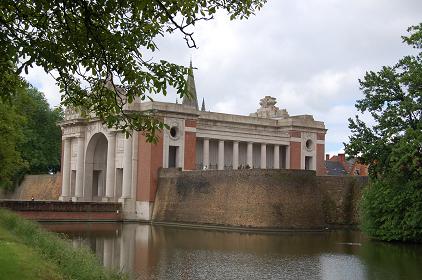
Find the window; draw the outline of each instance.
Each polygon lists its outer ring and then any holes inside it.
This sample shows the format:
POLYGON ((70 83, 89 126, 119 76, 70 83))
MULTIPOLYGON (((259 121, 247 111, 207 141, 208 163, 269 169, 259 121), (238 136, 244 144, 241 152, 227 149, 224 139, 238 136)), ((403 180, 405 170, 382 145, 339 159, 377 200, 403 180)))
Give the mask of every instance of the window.
POLYGON ((305 159, 305 170, 312 170, 312 157, 310 156, 306 156, 305 159))
POLYGON ((176 146, 169 146, 169 151, 168 164, 168 168, 173 168, 177 167, 177 162, 178 154, 177 156, 178 151, 178 147, 176 146))
POLYGON ((177 138, 178 136, 178 128, 175 126, 174 126, 170 128, 170 136, 173 138, 177 138))
POLYGON ((308 139, 305 144, 306 148, 308 151, 312 151, 313 149, 313 141, 310 139, 308 139))

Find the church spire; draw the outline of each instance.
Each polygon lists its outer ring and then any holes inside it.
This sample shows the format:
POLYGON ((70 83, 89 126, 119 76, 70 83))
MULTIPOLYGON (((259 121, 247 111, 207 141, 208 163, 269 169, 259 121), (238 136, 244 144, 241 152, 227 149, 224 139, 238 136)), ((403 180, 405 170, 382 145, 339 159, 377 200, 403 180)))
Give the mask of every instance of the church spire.
POLYGON ((187 92, 184 96, 182 102, 184 105, 195 108, 196 110, 200 109, 198 107, 198 102, 197 98, 196 89, 193 72, 192 61, 191 59, 190 64, 190 66, 188 70, 187 85, 187 92))
POLYGON ((206 111, 204 97, 202 101, 201 111, 206 111))

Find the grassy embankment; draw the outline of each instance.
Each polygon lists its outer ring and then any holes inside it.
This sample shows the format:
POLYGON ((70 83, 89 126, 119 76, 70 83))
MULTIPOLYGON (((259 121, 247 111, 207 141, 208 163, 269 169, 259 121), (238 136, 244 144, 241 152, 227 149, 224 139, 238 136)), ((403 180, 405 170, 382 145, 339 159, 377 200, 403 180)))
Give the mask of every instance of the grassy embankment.
POLYGON ((101 266, 93 253, 87 248, 82 248, 74 249, 71 244, 54 233, 48 232, 35 223, 24 219, 9 211, 0 208, 0 280, 5 279, 68 279, 125 279, 125 276, 121 275, 116 272, 107 270, 101 266))

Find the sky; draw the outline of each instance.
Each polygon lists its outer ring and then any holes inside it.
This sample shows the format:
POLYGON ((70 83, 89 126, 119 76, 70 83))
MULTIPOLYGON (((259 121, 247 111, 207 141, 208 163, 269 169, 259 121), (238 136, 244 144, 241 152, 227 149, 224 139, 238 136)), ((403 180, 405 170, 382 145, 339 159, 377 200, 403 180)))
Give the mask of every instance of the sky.
MULTIPOLYGON (((189 49, 182 37, 178 32, 157 40, 159 51, 154 54, 154 59, 162 59, 188 66, 191 58, 193 63, 197 94, 200 103, 205 99, 207 110, 218 112, 245 115, 256 111, 259 106, 259 100, 267 95, 277 98, 279 108, 286 109, 290 115, 311 114, 316 120, 324 122, 327 129, 326 142, 326 153, 335 154, 343 151, 343 142, 347 142, 350 133, 347 119, 358 114, 354 106, 355 102, 363 97, 358 80, 363 77, 366 71, 376 71, 385 65, 394 65, 403 55, 411 54, 413 50, 402 42, 401 36, 406 34, 407 27, 420 23, 422 19, 422 0, 299 0, 295 1, 281 0, 269 0, 261 10, 247 20, 230 21, 226 13, 219 11, 214 20, 198 23, 194 30, 197 49, 189 49)), ((35 66, 26 76, 27 80, 44 93, 51 106, 57 106, 60 102, 60 94, 53 78, 35 66)), ((168 97, 156 97, 161 101, 175 102, 176 98, 175 91, 170 90, 168 97)))

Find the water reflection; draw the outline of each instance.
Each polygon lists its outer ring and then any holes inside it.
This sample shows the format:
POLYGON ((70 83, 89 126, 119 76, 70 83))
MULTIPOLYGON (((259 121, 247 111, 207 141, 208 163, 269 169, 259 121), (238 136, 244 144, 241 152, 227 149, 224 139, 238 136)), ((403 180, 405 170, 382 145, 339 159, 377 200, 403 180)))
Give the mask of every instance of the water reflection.
POLYGON ((348 231, 299 233, 262 234, 185 229, 137 224, 76 224, 45 224, 49 230, 66 233, 75 247, 87 246, 94 251, 104 266, 128 272, 135 279, 322 279, 326 280, 337 279, 421 279, 422 245, 412 245, 390 244, 369 241, 356 231, 348 231))

